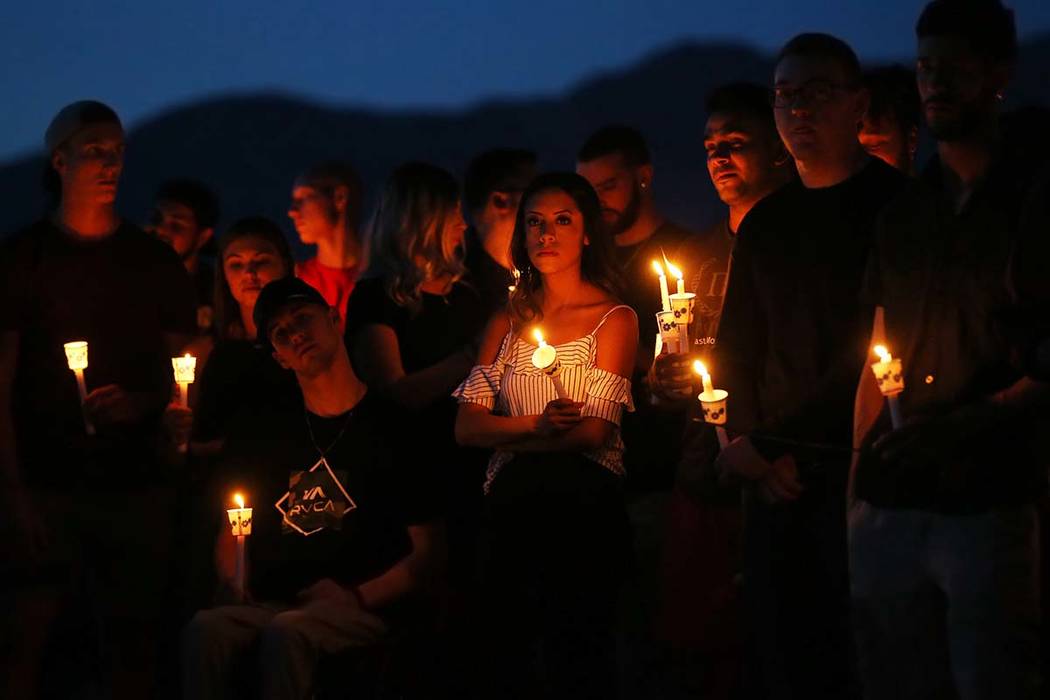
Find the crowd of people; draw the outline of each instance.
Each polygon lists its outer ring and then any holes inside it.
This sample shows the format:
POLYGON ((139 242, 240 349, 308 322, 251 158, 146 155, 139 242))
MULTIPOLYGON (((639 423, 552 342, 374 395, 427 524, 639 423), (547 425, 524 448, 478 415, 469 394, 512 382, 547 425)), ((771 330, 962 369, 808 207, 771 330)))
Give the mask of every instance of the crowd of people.
POLYGON ((0 476, 3 480, 3 698, 360 697, 1034 700, 1045 696, 1040 529, 1050 463, 1042 432, 1050 406, 1050 160, 1004 126, 1001 111, 1018 55, 1014 14, 997 0, 932 0, 917 19, 917 67, 865 71, 849 45, 829 34, 802 33, 783 44, 769 85, 730 82, 708 95, 702 137, 710 180, 726 209, 716 225, 695 233, 665 218, 655 201, 656 165, 638 129, 606 124, 580 145, 574 170, 542 170, 533 151, 502 147, 477 155, 458 178, 432 163, 400 164, 370 206, 351 164, 322 162, 292 179, 288 215, 300 242, 317 247, 315 257, 297 262, 278 221, 249 216, 221 228, 220 198, 199 181, 170 180, 157 189, 152 217, 141 229, 116 211, 126 137, 118 115, 102 102, 73 102, 46 127, 46 179, 54 204, 39 221, 0 240, 0 476), (661 277, 679 267, 693 304, 676 343, 668 341, 661 277), (898 391, 887 401, 871 368, 879 344, 900 361, 888 374, 898 391), (172 357, 196 357, 196 375, 185 401, 173 380, 172 357), (728 391, 725 425, 713 426, 697 395, 728 391), (63 347, 86 340, 88 361, 74 372, 63 347), (927 164, 915 163, 923 130, 936 148, 927 164), (234 530, 236 508, 251 507, 249 533, 234 530))

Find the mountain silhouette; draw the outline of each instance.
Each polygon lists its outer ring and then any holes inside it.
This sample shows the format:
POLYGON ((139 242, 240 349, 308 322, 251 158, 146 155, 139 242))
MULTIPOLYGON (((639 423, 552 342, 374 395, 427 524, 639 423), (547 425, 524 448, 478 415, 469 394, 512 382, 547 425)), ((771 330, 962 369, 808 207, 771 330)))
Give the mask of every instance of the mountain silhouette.
MULTIPOLYGON (((133 220, 144 222, 157 184, 170 177, 195 177, 211 185, 221 197, 224 224, 244 215, 263 214, 276 220, 295 241, 286 213, 292 179, 305 167, 322 159, 347 159, 360 171, 371 201, 394 166, 407 160, 428 160, 460 174, 472 154, 496 146, 528 147, 538 151, 543 169, 572 169, 577 148, 593 129, 611 122, 632 124, 642 130, 650 144, 656 169, 654 188, 662 210, 673 219, 693 228, 716 220, 723 212, 707 177, 701 140, 704 98, 716 85, 740 79, 768 83, 772 70, 772 57, 740 45, 685 43, 651 54, 633 67, 596 76, 556 96, 489 101, 455 112, 382 111, 329 106, 283 94, 232 95, 177 107, 130 130, 120 197, 120 211, 133 220)), ((45 203, 40 187, 43 159, 40 154, 0 168, 0 187, 6 204, 0 212, 0 231, 10 231, 39 217, 45 203)), ((1050 33, 1023 45, 1018 73, 1009 95, 1011 107, 1044 102, 1050 93, 1050 33)))

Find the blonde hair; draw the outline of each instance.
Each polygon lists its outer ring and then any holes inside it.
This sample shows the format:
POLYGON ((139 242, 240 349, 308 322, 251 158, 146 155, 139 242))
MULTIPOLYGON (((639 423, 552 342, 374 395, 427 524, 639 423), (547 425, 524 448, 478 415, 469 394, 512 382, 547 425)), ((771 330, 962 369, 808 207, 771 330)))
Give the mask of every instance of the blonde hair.
POLYGON ((388 179, 368 229, 367 242, 368 267, 366 277, 382 279, 388 296, 398 305, 418 309, 421 302, 421 286, 428 281, 445 275, 455 282, 465 274, 461 250, 447 248, 445 234, 449 221, 458 214, 459 189, 453 176, 443 169, 424 163, 407 163, 397 168, 388 179))

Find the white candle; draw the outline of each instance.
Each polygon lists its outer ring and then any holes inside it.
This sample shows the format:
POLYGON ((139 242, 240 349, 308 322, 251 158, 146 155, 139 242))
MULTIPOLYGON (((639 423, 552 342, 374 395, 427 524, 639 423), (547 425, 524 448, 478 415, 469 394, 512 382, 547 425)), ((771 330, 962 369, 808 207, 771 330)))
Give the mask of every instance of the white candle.
POLYGON ((876 345, 873 349, 874 353, 879 356, 880 361, 871 365, 881 392, 885 396, 890 413, 892 429, 898 429, 904 424, 898 395, 904 390, 902 363, 899 358, 893 358, 887 348, 882 345, 876 345))
POLYGON ((659 277, 662 307, 663 311, 670 311, 671 309, 667 279, 662 265, 656 261, 652 261, 652 265, 659 277))
POLYGON ((180 394, 180 404, 183 408, 188 407, 188 386, 195 381, 195 376, 196 358, 187 353, 185 356, 172 358, 175 380, 179 386, 180 394))
POLYGON ((246 590, 245 561, 245 537, 251 534, 252 520, 252 508, 245 508, 243 496, 239 493, 235 493, 233 498, 238 508, 227 510, 232 533, 236 540, 236 555, 234 579, 234 586, 236 594, 242 599, 246 590))
POLYGON ((684 276, 681 270, 669 262, 665 261, 668 270, 671 275, 676 278, 677 284, 677 295, 684 295, 685 293, 684 276))
POLYGON ((536 368, 542 370, 552 381, 558 398, 562 399, 569 398, 568 393, 560 379, 561 368, 555 348, 546 343, 539 328, 533 330, 538 346, 532 356, 531 361, 536 368))
POLYGON ((695 372, 700 375, 703 385, 703 392, 697 396, 701 403, 704 421, 715 425, 716 434, 721 449, 725 449, 729 443, 727 432, 724 426, 727 420, 727 406, 728 392, 720 389, 715 389, 710 375, 704 363, 700 361, 695 361, 693 367, 695 372))
MULTIPOLYGON (((79 396, 83 414, 83 407, 87 396, 87 392, 84 371, 88 366, 88 343, 84 341, 74 341, 63 344, 69 368, 74 372, 77 383, 79 396)), ((90 435, 95 435, 95 429, 85 414, 83 419, 86 433, 90 435)))

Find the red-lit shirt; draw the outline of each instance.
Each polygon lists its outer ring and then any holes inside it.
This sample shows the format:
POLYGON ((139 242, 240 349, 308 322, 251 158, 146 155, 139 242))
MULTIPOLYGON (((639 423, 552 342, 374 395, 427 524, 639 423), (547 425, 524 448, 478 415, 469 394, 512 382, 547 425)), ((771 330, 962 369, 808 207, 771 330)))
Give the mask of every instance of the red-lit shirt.
POLYGON ((341 322, 340 329, 345 329, 347 302, 354 288, 358 273, 358 267, 338 268, 329 267, 321 264, 316 257, 296 264, 296 276, 309 284, 320 292, 328 304, 339 311, 341 322))

